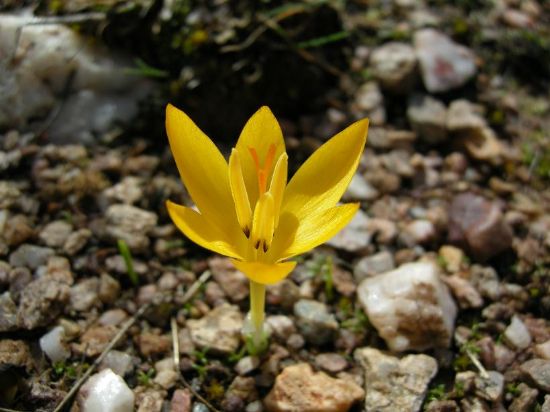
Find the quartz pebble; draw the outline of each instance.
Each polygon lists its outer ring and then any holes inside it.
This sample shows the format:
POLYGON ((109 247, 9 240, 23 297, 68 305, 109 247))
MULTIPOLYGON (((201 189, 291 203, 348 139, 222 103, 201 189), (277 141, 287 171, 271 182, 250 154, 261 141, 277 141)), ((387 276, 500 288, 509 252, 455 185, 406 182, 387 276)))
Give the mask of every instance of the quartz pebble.
POLYGON ((296 317, 296 323, 300 331, 306 340, 312 344, 317 345, 322 345, 330 341, 335 335, 338 328, 338 324, 334 316, 328 312, 328 307, 323 303, 311 300, 303 299, 294 304, 294 313, 296 317))
POLYGON ((97 374, 92 375, 80 389, 78 394, 77 401, 81 412, 132 412, 134 409, 134 393, 129 388, 122 378, 109 369, 105 369, 97 374))
POLYGON ((414 46, 420 65, 423 82, 429 92, 444 92, 461 86, 476 74, 477 69, 475 63, 475 57, 471 50, 454 42, 446 35, 434 29, 423 29, 416 32, 413 39, 414 46))
POLYGON ((100 369, 110 369, 119 376, 123 377, 133 369, 133 360, 132 356, 126 353, 116 350, 110 350, 105 357, 100 365, 100 369))
POLYGON ((504 337, 514 348, 519 349, 525 349, 531 345, 532 339, 529 331, 521 319, 517 316, 513 316, 510 324, 504 332, 504 337))
POLYGON ((63 326, 56 326, 47 333, 41 337, 39 341, 41 349, 48 357, 53 363, 63 361, 70 357, 70 352, 66 345, 64 341, 65 336, 65 332, 63 326))
POLYGON ((391 349, 395 351, 416 350, 438 347, 448 347, 451 340, 457 308, 445 284, 440 280, 437 266, 430 262, 417 262, 403 265, 392 271, 370 278, 365 279, 358 287, 358 299, 372 324, 391 349))

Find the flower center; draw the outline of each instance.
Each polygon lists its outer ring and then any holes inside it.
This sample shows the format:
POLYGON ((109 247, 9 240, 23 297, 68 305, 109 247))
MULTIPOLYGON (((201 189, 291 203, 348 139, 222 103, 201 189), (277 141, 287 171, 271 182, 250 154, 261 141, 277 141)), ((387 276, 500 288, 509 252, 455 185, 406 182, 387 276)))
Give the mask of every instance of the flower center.
POLYGON ((262 165, 256 148, 248 147, 255 166, 259 193, 257 201, 253 208, 251 207, 240 161, 238 151, 233 148, 229 162, 229 179, 238 221, 245 235, 249 240, 251 249, 256 258, 260 258, 256 252, 267 252, 272 242, 274 233, 279 221, 279 214, 287 177, 287 168, 288 158, 285 152, 281 154, 274 166, 276 148, 273 144, 269 147, 262 165), (270 182, 267 181, 273 169, 272 176, 270 182))

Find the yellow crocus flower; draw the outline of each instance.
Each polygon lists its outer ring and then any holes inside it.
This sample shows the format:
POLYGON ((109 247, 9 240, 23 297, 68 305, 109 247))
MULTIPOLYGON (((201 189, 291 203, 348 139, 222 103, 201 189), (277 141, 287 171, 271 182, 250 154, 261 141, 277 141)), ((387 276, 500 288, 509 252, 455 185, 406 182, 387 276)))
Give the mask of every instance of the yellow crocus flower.
POLYGON ((182 180, 198 210, 167 201, 167 209, 174 223, 189 239, 205 248, 229 257, 236 268, 251 280, 251 313, 253 323, 260 327, 263 320, 265 285, 272 284, 284 278, 294 269, 296 262, 286 260, 291 257, 308 251, 330 239, 350 221, 359 207, 358 203, 337 205, 356 170, 365 145, 368 127, 368 119, 358 121, 333 137, 312 154, 287 184, 288 159, 280 126, 269 108, 263 106, 248 120, 227 162, 215 145, 186 114, 170 104, 166 109, 166 128, 171 148, 182 180))

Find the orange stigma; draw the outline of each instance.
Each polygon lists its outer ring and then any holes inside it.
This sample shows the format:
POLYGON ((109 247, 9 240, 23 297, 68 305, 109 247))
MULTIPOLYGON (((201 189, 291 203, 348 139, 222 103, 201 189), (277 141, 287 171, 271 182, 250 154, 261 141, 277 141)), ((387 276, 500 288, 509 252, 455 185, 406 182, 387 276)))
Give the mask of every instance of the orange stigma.
POLYGON ((267 186, 267 179, 273 163, 275 155, 276 149, 275 144, 270 144, 263 166, 263 168, 260 164, 260 160, 257 152, 255 148, 251 147, 248 148, 253 159, 255 164, 258 180, 259 194, 266 192, 267 186))

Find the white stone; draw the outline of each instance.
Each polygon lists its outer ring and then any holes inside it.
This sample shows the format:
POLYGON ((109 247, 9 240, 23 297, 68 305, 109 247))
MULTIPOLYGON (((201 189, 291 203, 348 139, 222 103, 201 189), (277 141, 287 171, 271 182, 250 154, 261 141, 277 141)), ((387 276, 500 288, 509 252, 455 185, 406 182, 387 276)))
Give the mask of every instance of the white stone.
POLYGON ((370 59, 370 64, 376 78, 381 82, 382 86, 397 93, 405 93, 413 86, 415 77, 417 61, 414 50, 408 43, 394 42, 390 42, 373 50, 370 59))
POLYGON ((364 177, 359 174, 355 174, 352 179, 343 197, 344 200, 349 201, 349 200, 354 201, 373 200, 378 199, 379 193, 364 177))
POLYGON ((118 375, 122 377, 127 373, 133 369, 133 361, 132 356, 124 352, 116 350, 110 350, 106 355, 101 364, 101 369, 110 369, 118 375))
POLYGON ((188 320, 187 324, 193 343, 200 348, 208 348, 210 352, 227 355, 233 353, 237 350, 240 344, 241 333, 244 323, 244 319, 238 306, 232 305, 224 304, 214 309, 201 319, 195 320, 188 320))
POLYGON ((515 315, 512 318, 511 322, 504 332, 504 336, 507 341, 517 349, 525 349, 531 344, 532 340, 531 336, 527 328, 520 318, 515 315))
POLYGON ((134 409, 134 394, 121 377, 108 368, 91 376, 79 391, 78 399, 78 403, 81 412, 132 412, 134 409))
POLYGON ((47 116, 56 106, 60 94, 67 94, 66 100, 48 130, 49 137, 58 141, 89 141, 93 139, 92 133, 104 133, 118 121, 129 121, 137 112, 137 101, 150 91, 150 82, 128 75, 125 70, 132 64, 129 59, 116 57, 96 45, 91 45, 89 40, 62 24, 29 24, 36 21, 36 17, 28 14, 18 15, 0 14, 0 55, 8 57, 0 61, 0 127, 24 127, 29 120, 47 116))
POLYGON ((447 111, 445 105, 440 101, 429 96, 417 95, 413 95, 409 101, 407 109, 407 116, 413 130, 418 134, 420 138, 429 143, 437 143, 443 141, 447 136, 446 121, 447 111))
POLYGON ((437 92, 444 92, 461 86, 476 74, 477 69, 475 62, 475 57, 471 50, 453 41, 446 35, 433 29, 423 29, 416 32, 413 39, 416 54, 420 64, 421 72, 424 84, 427 90, 432 93, 437 92))
POLYGON ((39 342, 41 349, 48 357, 53 363, 58 362, 66 360, 70 357, 70 352, 67 346, 64 341, 65 335, 64 328, 60 326, 56 326, 51 330, 40 338, 39 342))
POLYGON ((446 285, 440 280, 437 265, 430 262, 417 262, 405 264, 394 270, 377 276, 365 279, 358 288, 358 299, 368 316, 370 321, 393 351, 420 350, 438 347, 449 347, 454 328, 454 322, 457 311, 456 305, 446 285))
POLYGON ((361 210, 358 210, 354 217, 347 226, 327 242, 330 246, 352 252, 356 252, 365 248, 370 244, 372 233, 370 233, 368 225, 369 219, 365 213, 361 210))

